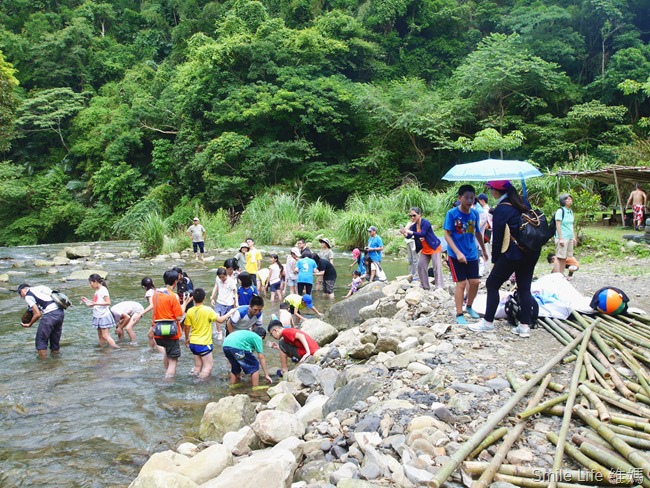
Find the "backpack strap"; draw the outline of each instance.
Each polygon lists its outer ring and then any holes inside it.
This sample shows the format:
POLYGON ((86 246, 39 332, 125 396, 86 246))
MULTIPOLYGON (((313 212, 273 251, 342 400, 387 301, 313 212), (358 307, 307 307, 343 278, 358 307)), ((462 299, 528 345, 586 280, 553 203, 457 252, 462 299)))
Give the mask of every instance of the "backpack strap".
POLYGON ((56 303, 54 300, 48 301, 43 300, 38 297, 30 290, 25 293, 30 296, 35 300, 37 305, 41 311, 45 310, 48 306, 54 303, 56 303))

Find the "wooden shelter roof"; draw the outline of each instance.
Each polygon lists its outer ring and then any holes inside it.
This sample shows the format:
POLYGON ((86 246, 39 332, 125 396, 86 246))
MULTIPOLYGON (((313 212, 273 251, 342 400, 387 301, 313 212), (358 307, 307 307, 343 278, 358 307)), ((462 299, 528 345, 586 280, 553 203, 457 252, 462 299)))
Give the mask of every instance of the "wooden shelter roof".
POLYGON ((580 177, 593 179, 608 184, 615 184, 617 178, 619 182, 646 184, 650 184, 650 167, 609 166, 599 170, 587 171, 558 171, 555 175, 560 176, 580 177))

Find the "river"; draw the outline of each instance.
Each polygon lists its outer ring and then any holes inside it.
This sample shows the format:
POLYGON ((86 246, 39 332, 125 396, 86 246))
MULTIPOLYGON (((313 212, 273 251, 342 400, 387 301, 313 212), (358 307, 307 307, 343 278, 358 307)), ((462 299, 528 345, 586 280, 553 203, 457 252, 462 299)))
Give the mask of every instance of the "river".
MULTIPOLYGON (((219 347, 215 348, 215 367, 209 380, 201 382, 188 374, 192 366, 192 355, 183 347, 176 379, 165 382, 161 355, 148 349, 145 331, 150 314, 135 327, 138 345, 123 344, 119 350, 98 347, 96 330, 92 328, 91 310, 78 304, 81 296, 92 297, 93 291, 86 281, 63 281, 78 265, 56 266, 57 273, 50 274, 47 267, 35 267, 33 261, 58 255, 66 244, 0 248, 0 274, 10 272, 10 282, 0 284, 12 291, 23 281, 33 285, 44 284, 67 293, 74 305, 66 311, 60 356, 39 361, 34 350, 35 326, 30 329, 20 328, 20 317, 26 305, 16 292, 0 292, 0 457, 1 461, 0 485, 4 487, 25 486, 110 487, 127 486, 152 453, 172 448, 186 441, 198 443, 197 433, 204 406, 234 392, 266 397, 245 387, 232 390, 228 387, 228 369, 219 347)), ((196 286, 206 288, 209 294, 214 283, 216 266, 231 255, 220 254, 215 262, 205 264, 169 262, 152 265, 149 260, 110 258, 96 260, 96 268, 108 271, 108 282, 112 303, 127 300, 136 300, 145 303, 140 283, 142 277, 151 276, 160 287, 164 270, 174 265, 183 266, 196 286)), ((336 254, 335 262, 339 275, 335 292, 337 300, 345 295, 350 278, 347 267, 351 261, 350 254, 336 254)), ((137 248, 137 243, 120 241, 91 243, 93 253, 116 254, 137 248)), ((387 261, 384 266, 389 279, 407 271, 404 261, 387 261)), ((269 367, 273 372, 280 365, 276 351, 267 351, 269 367)), ((320 311, 328 310, 332 303, 316 294, 315 304, 320 311)), ((265 326, 278 307, 265 306, 265 326)))

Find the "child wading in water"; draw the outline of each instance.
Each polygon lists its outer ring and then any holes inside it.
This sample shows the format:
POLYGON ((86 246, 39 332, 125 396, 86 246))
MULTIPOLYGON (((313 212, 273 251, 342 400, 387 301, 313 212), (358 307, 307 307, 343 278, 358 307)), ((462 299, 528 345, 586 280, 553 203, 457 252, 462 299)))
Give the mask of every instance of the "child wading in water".
POLYGON ((110 309, 111 302, 109 293, 104 280, 97 274, 91 274, 88 279, 90 286, 95 292, 94 296, 92 301, 85 297, 81 297, 81 302, 87 306, 93 308, 93 325, 97 330, 99 343, 100 347, 105 341, 111 348, 120 348, 111 336, 110 332, 110 328, 115 326, 115 321, 110 309))
POLYGON ((271 295, 270 300, 272 304, 277 296, 278 301, 282 301, 281 282, 284 271, 282 264, 280 264, 278 254, 270 254, 271 264, 269 268, 269 279, 270 293, 271 295))
POLYGON ((347 294, 346 297, 348 297, 357 292, 362 283, 361 273, 357 270, 354 270, 352 273, 353 278, 352 282, 348 285, 350 289, 347 294))

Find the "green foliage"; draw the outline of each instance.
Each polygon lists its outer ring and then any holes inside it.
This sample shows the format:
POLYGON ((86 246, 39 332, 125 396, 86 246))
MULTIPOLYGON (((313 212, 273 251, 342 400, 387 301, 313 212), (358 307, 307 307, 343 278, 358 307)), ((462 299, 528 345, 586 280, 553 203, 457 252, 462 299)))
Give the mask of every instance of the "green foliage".
POLYGON ((149 214, 144 218, 139 227, 137 236, 140 243, 141 250, 144 257, 150 257, 158 255, 162 252, 165 241, 165 230, 166 232, 165 222, 159 214, 153 213, 154 214, 149 214))
POLYGON ((115 236, 119 238, 136 238, 143 222, 149 215, 157 214, 158 215, 162 213, 162 209, 159 203, 154 199, 144 199, 133 206, 118 220, 113 224, 112 229, 115 236))
POLYGON ((336 231, 336 241, 343 247, 353 248, 356 247, 363 249, 367 243, 368 237, 368 233, 367 229, 372 225, 378 226, 380 235, 383 230, 377 221, 377 216, 369 213, 364 213, 353 210, 347 210, 340 215, 338 227, 336 231))
POLYGON ((109 240, 113 235, 113 228, 116 218, 112 210, 108 205, 100 204, 87 209, 81 222, 74 232, 81 240, 109 240))
POLYGON ((466 137, 460 137, 453 145, 464 151, 474 151, 487 152, 488 159, 492 152, 499 151, 501 155, 506 151, 512 150, 522 146, 525 137, 521 131, 516 130, 504 135, 492 128, 488 128, 480 131, 475 134, 473 140, 466 137))
POLYGON ((116 212, 120 212, 125 210, 138 200, 147 185, 143 180, 139 171, 123 162, 116 166, 107 162, 103 162, 99 170, 95 173, 91 179, 91 183, 93 194, 96 200, 109 206, 116 212))
POLYGON ((187 236, 185 232, 179 229, 177 229, 173 231, 172 230, 171 235, 164 235, 164 239, 162 247, 160 252, 164 254, 168 254, 174 252, 180 252, 184 250, 192 247, 192 242, 191 238, 187 236))
POLYGON ((310 203, 305 209, 305 219, 307 224, 317 229, 329 229, 336 219, 336 213, 333 207, 319 198, 314 202, 310 203))
POLYGON ((14 76, 16 71, 10 63, 6 61, 0 49, 0 153, 8 150, 10 146, 10 142, 14 135, 15 112, 19 104, 18 98, 16 94, 16 90, 18 86, 18 81, 14 76))

